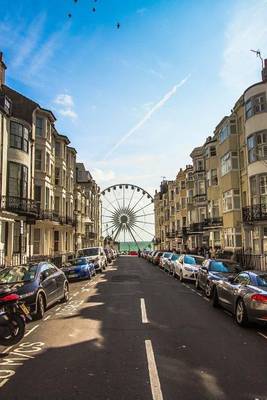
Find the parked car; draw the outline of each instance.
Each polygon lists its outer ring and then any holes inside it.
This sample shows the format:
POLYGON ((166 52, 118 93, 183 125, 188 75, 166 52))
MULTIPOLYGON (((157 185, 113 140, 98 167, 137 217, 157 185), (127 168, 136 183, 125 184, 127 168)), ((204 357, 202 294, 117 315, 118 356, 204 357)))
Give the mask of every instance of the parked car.
POLYGON ((157 252, 155 251, 150 251, 147 256, 147 260, 150 262, 152 262, 154 254, 157 252))
POLYGON ((165 270, 169 272, 170 274, 174 274, 174 264, 178 261, 179 257, 179 255, 175 253, 174 253, 170 256, 172 257, 167 258, 166 262, 165 263, 165 270))
POLYGON ((165 264, 167 261, 167 259, 171 257, 173 253, 169 252, 163 252, 163 253, 160 259, 159 266, 160 268, 165 269, 165 264))
POLYGON ((237 263, 229 260, 211 259, 206 259, 203 263, 197 275, 196 284, 196 288, 200 288, 204 290, 205 294, 208 298, 212 297, 215 284, 220 280, 227 280, 228 276, 235 274, 241 271, 242 269, 237 263))
POLYGON ((130 250, 128 253, 128 255, 135 256, 139 255, 138 254, 138 252, 134 250, 130 250))
POLYGON ((174 259, 173 266, 174 276, 178 276, 180 280, 180 281, 187 280, 196 280, 199 270, 204 260, 204 257, 196 255, 184 254, 180 256, 175 260, 174 259))
POLYGON ((216 307, 221 306, 231 312, 235 317, 236 322, 241 326, 245 326, 250 322, 267 323, 267 273, 259 271, 243 271, 234 277, 230 276, 227 280, 221 280, 215 285, 213 296, 213 306, 216 307))
POLYGON ((103 247, 90 247, 88 248, 80 249, 78 252, 78 256, 81 257, 89 257, 89 260, 94 262, 95 268, 96 271, 100 271, 101 272, 106 268, 107 264, 107 258, 104 251, 103 247))
POLYGON ((67 302, 69 298, 69 285, 66 277, 63 271, 58 268, 54 265, 48 262, 41 262, 39 263, 16 267, 6 268, 0 271, 0 285, 6 285, 11 288, 15 288, 21 299, 29 306, 31 314, 35 314, 38 319, 43 318, 46 308, 61 300, 67 302))
POLYGON ((86 257, 81 257, 76 259, 69 263, 69 265, 62 268, 62 270, 65 274, 68 280, 77 279, 90 279, 93 277, 92 276, 96 275, 95 267, 94 263, 88 258, 86 257))
POLYGON ((158 265, 160 260, 161 255, 162 257, 163 252, 158 251, 154 254, 153 258, 152 262, 154 263, 152 264, 158 265))

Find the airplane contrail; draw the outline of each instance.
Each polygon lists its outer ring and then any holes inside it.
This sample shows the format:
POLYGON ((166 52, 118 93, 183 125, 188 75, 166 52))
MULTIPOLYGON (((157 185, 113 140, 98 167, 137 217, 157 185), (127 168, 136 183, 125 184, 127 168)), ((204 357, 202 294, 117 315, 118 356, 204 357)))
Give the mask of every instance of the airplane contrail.
POLYGON ((171 89, 168 93, 164 95, 162 99, 152 107, 144 117, 128 132, 111 148, 105 156, 103 160, 105 160, 123 143, 130 137, 148 121, 156 111, 163 107, 166 102, 176 93, 177 89, 183 86, 187 81, 190 77, 190 74, 182 80, 171 89))

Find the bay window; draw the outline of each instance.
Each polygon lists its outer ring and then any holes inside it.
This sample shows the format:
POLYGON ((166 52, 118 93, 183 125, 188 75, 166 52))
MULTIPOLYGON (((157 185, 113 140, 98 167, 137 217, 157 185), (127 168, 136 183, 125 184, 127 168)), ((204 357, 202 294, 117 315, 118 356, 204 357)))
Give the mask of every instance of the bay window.
POLYGON ((27 153, 29 152, 29 130, 21 124, 13 121, 11 121, 10 124, 10 147, 18 149, 23 151, 27 153))
POLYGON ((252 205, 261 204, 267 204, 267 174, 264 174, 260 175, 256 175, 250 178, 250 185, 251 199, 251 203, 252 205))
POLYGON ((22 198, 27 198, 28 196, 28 168, 25 166, 21 164, 13 162, 8 162, 8 195, 11 196, 22 198))
POLYGON ((262 160, 267 159, 267 130, 262 130, 264 131, 257 132, 252 135, 247 139, 248 157, 248 162, 250 163, 254 162, 258 160, 262 160))
POLYGON ((232 189, 223 193, 223 212, 226 212, 238 209, 240 209, 240 197, 239 190, 237 189, 232 189))
POLYGON ((264 93, 262 93, 252 97, 246 101, 245 106, 245 114, 247 120, 249 118, 256 114, 263 112, 266 112, 267 108, 266 107, 266 94, 264 93))
POLYGON ((222 157, 221 158, 221 176, 223 176, 225 175, 232 170, 234 170, 238 169, 238 161, 237 152, 228 152, 222 157))

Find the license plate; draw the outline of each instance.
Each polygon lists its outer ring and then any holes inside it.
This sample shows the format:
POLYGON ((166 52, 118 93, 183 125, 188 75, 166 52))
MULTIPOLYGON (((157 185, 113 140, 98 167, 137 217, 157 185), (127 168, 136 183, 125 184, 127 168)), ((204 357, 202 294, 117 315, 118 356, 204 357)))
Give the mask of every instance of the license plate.
POLYGON ((28 308, 25 304, 20 304, 20 307, 22 311, 23 311, 25 315, 29 315, 30 313, 29 309, 28 308))
POLYGON ((77 273, 71 272, 70 271, 69 276, 74 277, 78 277, 79 275, 77 273))

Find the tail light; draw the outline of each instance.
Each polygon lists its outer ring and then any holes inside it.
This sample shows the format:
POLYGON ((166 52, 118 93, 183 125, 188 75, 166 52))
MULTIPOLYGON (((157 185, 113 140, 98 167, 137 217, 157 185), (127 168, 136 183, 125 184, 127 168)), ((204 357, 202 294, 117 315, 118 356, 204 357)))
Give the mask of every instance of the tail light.
POLYGON ((267 303, 267 295, 259 294, 254 294, 251 296, 251 300, 254 301, 263 303, 267 303))
POLYGON ((0 296, 0 301, 4 302, 15 301, 19 300, 20 296, 16 294, 11 294, 7 295, 1 298, 0 296))

